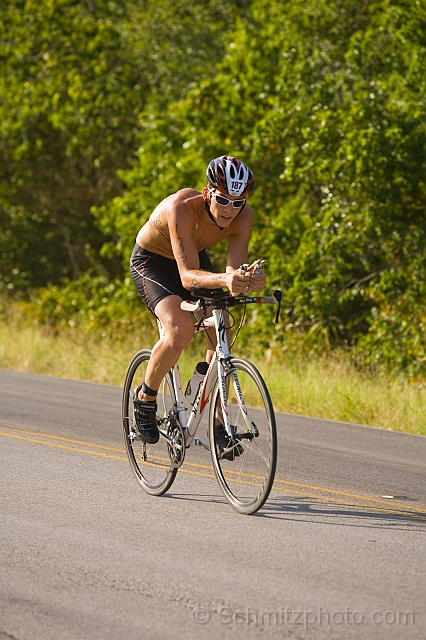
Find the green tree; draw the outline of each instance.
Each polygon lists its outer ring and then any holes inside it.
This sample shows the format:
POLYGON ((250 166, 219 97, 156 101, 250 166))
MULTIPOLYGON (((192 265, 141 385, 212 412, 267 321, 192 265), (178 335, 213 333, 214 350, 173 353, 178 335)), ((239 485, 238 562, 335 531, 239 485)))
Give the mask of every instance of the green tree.
MULTIPOLYGON (((96 213, 105 232, 117 234, 116 249, 126 263, 135 232, 161 198, 179 187, 204 184, 203 168, 211 157, 230 152, 246 160, 255 171, 257 186, 252 200, 257 216, 252 248, 253 257, 268 257, 272 285, 283 285, 289 322, 305 332, 318 333, 327 343, 354 345, 364 362, 401 367, 415 376, 425 370, 426 185, 425 118, 426 72, 426 17, 424 5, 417 0, 313 0, 288 3, 258 0, 252 3, 252 16, 238 21, 215 76, 203 80, 179 103, 171 104, 166 112, 154 114, 140 133, 139 160, 132 169, 119 174, 128 187, 127 193, 96 213)), ((265 343, 273 336, 265 332, 265 343)))
MULTIPOLYGON (((250 3, 244 0, 222 3, 216 0, 187 3, 182 0, 50 0, 44 3, 33 0, 5 0, 0 17, 0 61, 2 68, 0 85, 0 287, 16 291, 59 282, 64 275, 76 279, 90 266, 99 265, 99 250, 105 239, 95 224, 90 209, 107 201, 123 189, 115 171, 127 166, 140 143, 137 136, 141 126, 173 99, 182 98, 199 77, 214 75, 214 62, 222 56, 223 39, 236 11, 250 3)), ((114 275, 122 273, 120 263, 103 258, 103 269, 114 275)))
POLYGON ((132 129, 137 123, 137 110, 143 106, 143 91, 134 87, 143 84, 122 29, 125 14, 123 4, 101 2, 95 3, 60 0, 44 3, 32 1, 8 0, 2 12, 0 26, 2 75, 0 83, 0 116, 2 123, 0 139, 0 174, 1 178, 0 207, 1 224, 0 245, 1 274, 8 287, 38 286, 58 280, 63 275, 78 277, 90 262, 90 252, 99 250, 101 239, 90 215, 90 206, 118 193, 119 183, 115 176, 116 168, 125 165, 132 129))

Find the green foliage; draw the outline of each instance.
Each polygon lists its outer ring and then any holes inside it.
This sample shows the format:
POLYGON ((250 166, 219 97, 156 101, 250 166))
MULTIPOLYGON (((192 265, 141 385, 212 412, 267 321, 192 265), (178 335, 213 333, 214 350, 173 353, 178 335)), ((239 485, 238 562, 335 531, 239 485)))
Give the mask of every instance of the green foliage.
POLYGON ((50 326, 56 333, 64 328, 72 327, 101 338, 106 337, 116 339, 124 338, 128 332, 138 332, 147 339, 150 335, 152 341, 158 334, 156 320, 140 301, 139 295, 129 277, 123 280, 119 278, 113 279, 91 268, 78 281, 70 282, 64 287, 53 285, 40 291, 31 301, 24 304, 27 314, 32 317, 35 324, 50 326))
MULTIPOLYGON (((64 275, 76 279, 88 268, 99 262, 99 249, 106 240, 95 224, 89 208, 107 201, 121 192, 121 183, 116 174, 117 168, 127 167, 139 143, 137 134, 151 113, 185 94, 199 77, 214 74, 214 63, 221 55, 224 35, 238 9, 248 4, 245 0, 223 3, 216 0, 188 3, 181 0, 115 0, 50 0, 44 3, 33 0, 5 0, 0 17, 0 121, 0 288, 15 292, 58 282, 64 275)), ((121 264, 104 258, 103 265, 113 277, 122 273, 121 264)))
MULTIPOLYGON (((126 260, 130 247, 129 226, 136 230, 163 196, 188 184, 200 187, 204 184, 204 167, 211 157, 228 152, 245 159, 255 172, 257 186, 251 201, 257 215, 251 250, 253 257, 267 257, 271 286, 281 285, 285 289, 286 325, 310 335, 319 335, 326 345, 343 344, 354 346, 359 361, 401 367, 414 376, 424 375, 426 352, 424 321, 426 310, 424 285, 426 273, 426 172, 424 100, 426 93, 426 15, 424 6, 415 1, 355 1, 297 0, 291 3, 258 0, 252 4, 253 18, 239 21, 215 75, 198 84, 183 101, 171 105, 166 113, 156 114, 140 133, 139 162, 130 170, 119 174, 128 187, 127 193, 97 213, 105 231, 116 233, 120 239, 116 246, 126 260)), ((264 315, 259 313, 257 327, 265 345, 275 337, 286 341, 286 332, 269 328, 264 315)))
MULTIPOLYGON (((264 350, 296 349, 302 342, 309 349, 347 348, 362 367, 404 370, 412 379, 426 377, 426 108, 426 8, 422 0, 236 0, 232 2, 167 0, 119 2, 52 0, 44 4, 8 0, 1 19, 0 46, 4 72, 0 85, 0 115, 4 124, 0 137, 0 266, 5 284, 16 288, 60 282, 60 277, 92 269, 78 283, 49 289, 40 295, 40 318, 93 319, 101 325, 133 314, 138 302, 130 284, 120 285, 137 232, 160 200, 181 187, 205 185, 204 167, 211 158, 227 152, 246 160, 255 173, 256 187, 250 201, 257 217, 249 257, 266 257, 270 290, 280 286, 284 292, 283 323, 274 326, 269 309, 258 311, 248 322, 246 337, 264 350)), ((223 269, 224 245, 212 250, 213 260, 223 269)))
POLYGON ((90 264, 90 253, 99 250, 102 240, 89 213, 89 208, 118 192, 119 183, 115 176, 116 169, 125 164, 133 128, 137 122, 136 110, 143 102, 142 90, 134 91, 141 76, 122 31, 125 12, 123 3, 97 2, 94 15, 94 3, 59 0, 43 3, 31 1, 8 0, 2 11, 0 27, 2 74, 0 84, 0 116, 2 123, 0 138, 0 173, 2 184, 0 195, 0 261, 3 280, 9 289, 37 286, 56 281, 63 275, 79 276, 90 264))

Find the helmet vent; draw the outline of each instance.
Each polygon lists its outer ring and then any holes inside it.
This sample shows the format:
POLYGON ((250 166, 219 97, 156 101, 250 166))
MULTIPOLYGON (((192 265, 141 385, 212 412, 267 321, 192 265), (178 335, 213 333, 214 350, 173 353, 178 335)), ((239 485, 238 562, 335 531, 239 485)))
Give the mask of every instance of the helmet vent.
POLYGON ((252 172, 245 163, 234 157, 225 155, 214 159, 210 162, 207 168, 206 174, 209 185, 221 192, 236 197, 244 197, 252 192, 254 185, 254 178, 252 172))

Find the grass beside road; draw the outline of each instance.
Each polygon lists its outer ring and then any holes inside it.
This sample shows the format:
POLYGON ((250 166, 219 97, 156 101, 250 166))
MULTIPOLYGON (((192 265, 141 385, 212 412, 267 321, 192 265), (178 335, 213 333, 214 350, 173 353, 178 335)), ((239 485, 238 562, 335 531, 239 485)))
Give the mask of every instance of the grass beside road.
MULTIPOLYGON (((426 435, 426 389, 424 385, 412 384, 402 378, 391 378, 384 376, 370 377, 357 372, 343 356, 333 356, 319 358, 301 358, 297 361, 289 356, 282 356, 279 362, 272 357, 269 363, 253 356, 254 362, 265 378, 276 410, 290 413, 367 425, 392 430, 422 435, 426 435)), ((143 335, 139 338, 132 332, 124 339, 100 339, 75 329, 65 330, 59 333, 21 321, 0 321, 0 368, 121 386, 129 362, 136 351, 151 344, 149 338, 143 335)), ((194 350, 183 355, 180 365, 184 385, 191 374, 198 356, 194 350)))
POLYGON ((358 372, 343 358, 336 357, 313 360, 303 360, 298 363, 286 363, 281 367, 274 365, 266 365, 262 370, 277 410, 309 416, 329 419, 377 427, 385 429, 421 435, 426 435, 426 388, 411 384, 406 380, 381 376, 372 378, 358 372))

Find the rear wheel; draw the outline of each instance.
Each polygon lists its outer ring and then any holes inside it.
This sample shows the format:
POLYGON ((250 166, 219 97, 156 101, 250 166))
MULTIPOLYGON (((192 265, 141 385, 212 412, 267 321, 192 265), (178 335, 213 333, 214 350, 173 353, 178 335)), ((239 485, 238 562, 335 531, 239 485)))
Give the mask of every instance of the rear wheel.
POLYGON ((274 412, 268 390, 259 372, 249 361, 238 358, 232 358, 232 367, 226 374, 226 380, 228 411, 233 433, 232 441, 218 426, 222 413, 222 408, 218 381, 212 393, 209 424, 210 448, 214 470, 221 489, 230 504, 240 513, 251 514, 257 511, 265 502, 268 497, 274 481, 277 455, 277 438, 274 412), (250 422, 253 427, 254 435, 250 429, 250 422), (240 395, 244 401, 242 405, 240 395))
MULTIPOLYGON (((151 354, 151 350, 142 350, 135 355, 128 368, 123 391, 122 414, 125 444, 130 464, 140 485, 151 495, 161 495, 169 489, 173 482, 177 473, 176 454, 176 447, 172 448, 167 439, 160 435, 159 441, 152 445, 144 443, 137 434, 134 417, 132 390, 144 381, 147 367, 151 354)), ((165 430, 179 439, 181 430, 174 427, 174 419, 168 420, 169 409, 174 406, 176 400, 170 371, 162 383, 157 396, 157 418, 160 422, 160 429, 165 430)))

